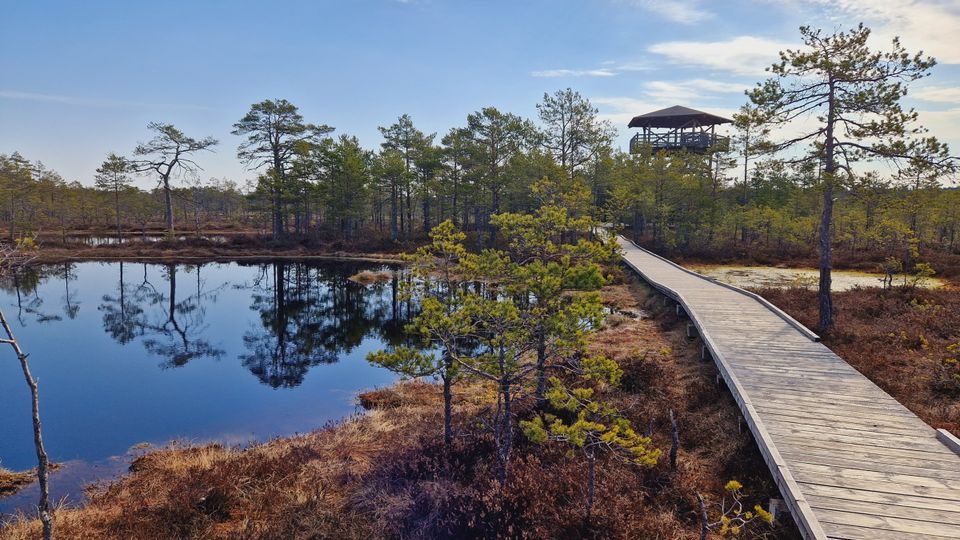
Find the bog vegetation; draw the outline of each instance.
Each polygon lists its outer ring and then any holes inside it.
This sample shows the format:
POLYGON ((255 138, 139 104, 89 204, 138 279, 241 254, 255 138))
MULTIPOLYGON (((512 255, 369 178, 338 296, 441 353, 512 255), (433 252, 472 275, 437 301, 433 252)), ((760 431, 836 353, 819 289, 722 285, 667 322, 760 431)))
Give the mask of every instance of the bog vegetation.
MULTIPOLYGON (((585 357, 608 359, 601 373, 616 365, 620 373, 618 384, 586 379, 578 372, 548 370, 560 378, 565 392, 590 387, 596 392, 588 399, 617 409, 619 438, 626 438, 625 422, 630 424, 646 450, 640 454, 594 450, 594 503, 587 517, 590 475, 589 449, 558 437, 551 414, 570 427, 581 415, 555 403, 554 386, 548 386, 545 404, 538 408, 535 385, 529 379, 514 396, 515 434, 505 483, 500 481, 501 466, 491 420, 497 412, 497 385, 461 373, 451 386, 452 440, 444 441, 445 398, 442 386, 414 380, 362 394, 359 402, 369 411, 313 432, 243 448, 219 445, 173 446, 140 454, 125 477, 90 490, 90 502, 81 508, 59 508, 54 515, 57 535, 66 538, 579 538, 699 538, 701 529, 746 538, 797 538, 785 513, 772 528, 756 508, 778 492, 747 429, 739 429, 740 417, 732 397, 718 381, 716 367, 700 360, 698 349, 686 338, 684 321, 656 295, 620 272, 600 291, 603 304, 614 311, 657 313, 656 319, 611 315, 590 334, 585 357), (518 424, 543 417, 544 432, 518 424), (675 431, 680 442, 674 464, 668 457, 675 431), (724 488, 732 478, 742 485, 735 493, 724 488), (662 453, 656 460, 633 460, 658 450, 662 453), (702 521, 698 492, 703 498, 708 520, 702 521)), ((9 522, 4 538, 35 538, 41 529, 38 519, 9 522)), ((566 365, 551 355, 547 365, 560 369, 566 365)))
MULTIPOLYGON (((380 238, 385 244, 421 245, 409 260, 416 275, 403 292, 421 310, 408 330, 422 345, 375 352, 369 359, 410 378, 434 377, 440 388, 401 415, 380 402, 374 415, 287 442, 265 444, 244 452, 217 446, 147 455, 134 466, 134 476, 96 492, 92 504, 103 512, 62 512, 59 526, 121 536, 144 528, 160 536, 305 536, 386 534, 399 537, 452 535, 559 536, 711 533, 737 534, 773 519, 744 500, 743 484, 729 481, 719 507, 696 495, 705 473, 679 463, 681 425, 715 435, 724 414, 711 415, 721 395, 701 365, 666 381, 671 348, 615 350, 601 296, 618 252, 601 223, 625 223, 634 238, 669 253, 708 256, 743 253, 775 260, 807 260, 817 253, 821 270, 819 327, 832 323, 829 271, 836 255, 872 265, 891 275, 931 276, 938 261, 960 261, 960 190, 946 187, 955 163, 944 146, 915 125, 916 113, 899 105, 909 83, 929 73, 934 60, 907 54, 895 40, 889 53, 873 53, 865 45, 870 31, 862 27, 828 36, 804 27, 801 51, 786 51, 735 119, 734 145, 703 154, 653 152, 649 147, 631 155, 612 147, 616 131, 587 99, 569 88, 544 96, 534 120, 485 106, 445 133, 424 133, 407 114, 380 129, 384 142, 374 150, 322 123, 310 123, 284 98, 257 102, 232 127, 243 140, 235 154, 258 175, 250 184, 201 177, 204 153, 218 147, 214 138, 189 136, 170 124, 150 123, 148 142, 132 143, 129 157, 109 153, 91 185, 66 179, 16 153, 0 156, 0 216, 10 240, 27 246, 35 234, 65 238, 80 231, 110 231, 121 240, 132 232, 232 229, 266 234, 276 243, 380 238), (812 112, 822 112, 821 124, 794 139, 778 140, 771 128, 812 112), (664 515, 634 524, 625 519, 637 505, 622 492, 665 505, 664 515), (158 182, 152 191, 131 185, 137 174, 158 182), (877 172, 876 159, 894 162, 893 174, 877 172), (674 399, 685 399, 682 412, 663 406, 674 399), (350 478, 331 472, 342 465, 350 478)), ((749 452, 749 447, 695 436, 703 452, 749 452)), ((942 361, 945 382, 953 380, 957 344, 940 344, 952 355, 942 361)), ((728 471, 751 472, 725 461, 709 480, 722 486, 728 471)))

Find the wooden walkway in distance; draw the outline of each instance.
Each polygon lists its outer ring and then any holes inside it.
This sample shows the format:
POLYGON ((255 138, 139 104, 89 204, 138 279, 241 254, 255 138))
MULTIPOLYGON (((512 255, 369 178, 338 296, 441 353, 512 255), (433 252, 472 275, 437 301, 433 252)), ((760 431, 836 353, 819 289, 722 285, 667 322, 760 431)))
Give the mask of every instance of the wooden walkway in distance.
POLYGON ((696 274, 620 238, 625 262, 662 293, 677 301, 692 321, 726 381, 803 536, 809 539, 835 539, 906 540, 923 538, 960 539, 960 451, 955 438, 928 425, 819 342, 816 335, 756 295, 696 274))

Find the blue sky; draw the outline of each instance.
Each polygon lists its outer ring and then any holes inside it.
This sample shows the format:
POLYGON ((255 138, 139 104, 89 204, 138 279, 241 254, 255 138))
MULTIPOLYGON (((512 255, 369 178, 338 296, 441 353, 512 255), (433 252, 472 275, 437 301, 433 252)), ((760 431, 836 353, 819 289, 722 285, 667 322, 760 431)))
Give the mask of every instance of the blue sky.
POLYGON ((847 28, 862 20, 874 29, 878 46, 898 34, 909 51, 922 49, 940 60, 931 77, 915 87, 910 101, 931 131, 960 152, 960 0, 941 1, 883 0, 674 0, 551 0, 477 1, 432 0, 196 1, 178 2, 0 0, 0 153, 19 152, 60 172, 67 180, 91 183, 95 169, 108 152, 126 153, 149 136, 145 125, 153 120, 173 123, 192 136, 214 136, 222 141, 215 154, 200 156, 204 177, 230 178, 241 183, 254 176, 235 159, 239 138, 230 134, 231 125, 257 100, 284 97, 299 106, 307 121, 330 124, 372 148, 381 142, 377 128, 408 112, 423 131, 441 133, 465 123, 466 114, 488 105, 533 118, 543 93, 571 86, 586 96, 620 129, 619 145, 630 136, 625 124, 630 116, 677 103, 727 115, 745 101, 742 91, 764 77, 763 68, 774 60, 779 49, 799 46, 798 25, 847 28))

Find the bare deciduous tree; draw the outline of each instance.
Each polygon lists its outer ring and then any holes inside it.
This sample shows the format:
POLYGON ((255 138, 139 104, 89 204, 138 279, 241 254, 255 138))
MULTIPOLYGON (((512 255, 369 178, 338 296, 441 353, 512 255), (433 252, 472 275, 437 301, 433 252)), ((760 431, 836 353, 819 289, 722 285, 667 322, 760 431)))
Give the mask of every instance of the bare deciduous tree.
MULTIPOLYGON (((9 324, 1 309, 0 312, 0 326, 3 330, 5 337, 0 337, 0 344, 6 344, 12 347, 20 363, 25 380, 30 390, 32 401, 32 417, 35 447, 38 460, 37 474, 40 490, 40 497, 38 505, 39 516, 43 527, 43 537, 47 540, 52 539, 53 523, 52 513, 50 508, 48 478, 49 468, 49 460, 43 443, 39 407, 39 396, 38 385, 29 368, 28 356, 21 348, 9 324)), ((26 258, 15 246, 11 247, 0 244, 0 275, 10 271, 17 271, 17 267, 25 264, 26 258)))

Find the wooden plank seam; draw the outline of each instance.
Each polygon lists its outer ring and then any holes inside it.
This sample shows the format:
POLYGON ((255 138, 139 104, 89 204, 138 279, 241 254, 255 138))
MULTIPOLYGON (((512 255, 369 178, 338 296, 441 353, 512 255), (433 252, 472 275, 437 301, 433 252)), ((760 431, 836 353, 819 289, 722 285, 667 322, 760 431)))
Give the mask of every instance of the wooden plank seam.
MULTIPOLYGON (((711 337, 704 330, 696 313, 686 301, 683 295, 656 281, 628 260, 624 259, 625 263, 643 279, 665 294, 670 296, 681 305, 695 325, 702 339, 708 348, 742 413, 755 439, 781 493, 794 518, 803 537, 808 540, 827 540, 827 537, 787 466, 784 460, 777 450, 745 391, 711 337)), ((699 274, 687 272, 702 278, 699 274)), ((797 323, 799 329, 803 327, 797 323)), ((657 256, 661 260, 667 260, 657 256)))

